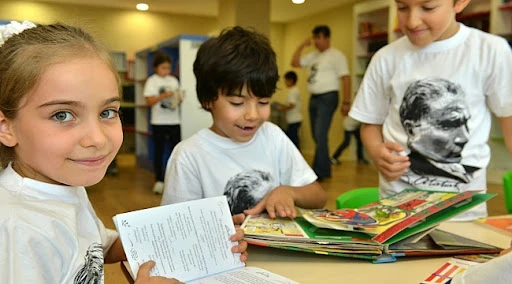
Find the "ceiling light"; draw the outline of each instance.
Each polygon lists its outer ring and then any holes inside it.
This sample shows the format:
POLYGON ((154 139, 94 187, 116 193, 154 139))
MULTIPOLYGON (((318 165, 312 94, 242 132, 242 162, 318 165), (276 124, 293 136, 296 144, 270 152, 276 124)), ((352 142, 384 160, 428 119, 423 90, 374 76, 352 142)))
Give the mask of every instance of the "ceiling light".
POLYGON ((301 4, 305 2, 305 0, 293 0, 291 1, 295 4, 301 4))
POLYGON ((140 3, 136 5, 136 9, 141 11, 145 11, 149 9, 149 5, 145 3, 140 3))

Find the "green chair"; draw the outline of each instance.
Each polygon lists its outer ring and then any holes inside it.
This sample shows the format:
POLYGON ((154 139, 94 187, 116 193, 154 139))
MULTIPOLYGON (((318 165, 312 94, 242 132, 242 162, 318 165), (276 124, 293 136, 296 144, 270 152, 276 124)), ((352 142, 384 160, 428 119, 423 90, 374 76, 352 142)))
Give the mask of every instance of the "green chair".
POLYGON ((355 189, 354 189, 344 193, 337 197, 336 202, 336 209, 347 208, 357 208, 379 200, 379 187, 364 187, 355 189))
POLYGON ((509 214, 512 214, 512 171, 508 171, 503 177, 503 184, 504 194, 506 209, 507 209, 509 214))

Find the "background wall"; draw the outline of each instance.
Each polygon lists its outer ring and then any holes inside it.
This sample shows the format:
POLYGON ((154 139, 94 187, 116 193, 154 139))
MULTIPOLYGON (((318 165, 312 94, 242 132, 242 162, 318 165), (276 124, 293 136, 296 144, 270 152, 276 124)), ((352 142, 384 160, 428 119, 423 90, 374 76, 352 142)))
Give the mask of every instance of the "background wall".
MULTIPOLYGON (((28 20, 39 23, 46 24, 58 21, 83 27, 104 42, 113 51, 125 51, 129 58, 133 58, 136 52, 155 45, 180 34, 215 35, 219 32, 216 18, 154 12, 107 8, 24 1, 2 1, 0 3, 0 20, 28 20)), ((351 64, 352 44, 352 5, 346 5, 326 12, 285 24, 271 23, 270 40, 276 53, 280 75, 292 69, 290 65, 291 58, 296 48, 306 37, 310 37, 313 27, 319 24, 328 24, 331 28, 331 45, 342 51, 347 57, 347 62, 351 64)), ((307 91, 305 79, 307 75, 306 71, 301 69, 295 69, 299 76, 298 84, 303 98, 302 108, 304 120, 300 133, 303 153, 308 154, 314 154, 314 143, 312 139, 307 108, 310 95, 307 91)), ((342 121, 342 115, 338 110, 334 117, 330 133, 330 149, 332 153, 343 138, 342 121)), ((287 92, 284 82, 280 79, 274 100, 284 101, 287 92)), ((345 151, 341 159, 355 159, 354 150, 351 148, 345 151)), ((314 51, 312 46, 303 53, 314 51)))

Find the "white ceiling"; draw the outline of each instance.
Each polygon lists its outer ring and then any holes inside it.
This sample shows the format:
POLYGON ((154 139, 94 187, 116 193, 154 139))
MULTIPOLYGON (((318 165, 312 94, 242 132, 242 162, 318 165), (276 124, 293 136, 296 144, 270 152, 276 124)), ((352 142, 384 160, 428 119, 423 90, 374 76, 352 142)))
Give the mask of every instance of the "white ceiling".
MULTIPOLYGON (((135 5, 140 2, 148 3, 150 7, 150 11, 166 12, 176 14, 184 14, 216 17, 218 14, 218 0, 31 0, 33 1, 83 5, 116 8, 135 9, 135 5)), ((297 5, 292 3, 291 0, 271 0, 271 22, 288 22, 319 13, 349 3, 355 2, 359 0, 305 0, 305 3, 297 5)), ((259 1, 257 0, 242 0, 245 1, 259 1)))

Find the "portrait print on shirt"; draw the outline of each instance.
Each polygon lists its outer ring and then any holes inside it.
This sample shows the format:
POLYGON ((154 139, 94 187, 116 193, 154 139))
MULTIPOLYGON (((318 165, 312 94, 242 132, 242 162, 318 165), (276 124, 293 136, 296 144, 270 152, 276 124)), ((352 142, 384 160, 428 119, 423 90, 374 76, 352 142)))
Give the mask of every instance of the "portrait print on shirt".
POLYGON ((468 140, 470 135, 467 123, 470 118, 470 112, 465 100, 465 93, 460 85, 445 79, 437 78, 426 78, 412 83, 407 87, 399 110, 400 120, 407 136, 407 145, 410 150, 409 158, 411 163, 409 170, 402 176, 402 180, 412 185, 432 186, 456 190, 459 184, 467 184, 473 180, 473 173, 480 168, 461 164, 462 158, 462 152, 468 140))
POLYGON ((103 249, 101 244, 95 242, 89 246, 85 257, 85 261, 84 265, 78 272, 74 280, 74 284, 99 284, 104 282, 103 265, 104 262, 103 257, 103 249))
POLYGON ((241 213, 245 210, 254 207, 258 202, 262 200, 265 195, 273 189, 273 177, 269 172, 253 169, 245 170, 237 174, 229 179, 225 187, 224 194, 227 198, 232 215, 241 213))

